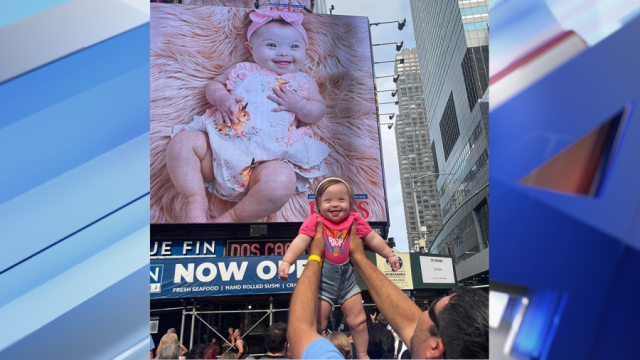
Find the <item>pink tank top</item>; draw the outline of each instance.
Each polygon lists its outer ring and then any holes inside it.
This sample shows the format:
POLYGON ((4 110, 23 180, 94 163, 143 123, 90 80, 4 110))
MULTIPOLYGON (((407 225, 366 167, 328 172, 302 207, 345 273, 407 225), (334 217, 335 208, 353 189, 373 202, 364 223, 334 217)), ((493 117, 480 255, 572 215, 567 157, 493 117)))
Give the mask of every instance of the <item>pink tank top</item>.
POLYGON ((316 229, 317 219, 322 219, 324 226, 325 254, 325 259, 330 262, 336 264, 341 264, 346 263, 349 259, 349 233, 351 225, 355 219, 356 225, 356 229, 357 235, 361 238, 369 234, 373 230, 359 213, 352 213, 337 223, 324 218, 318 214, 312 214, 305 220, 300 229, 299 233, 312 237, 316 235, 316 229))

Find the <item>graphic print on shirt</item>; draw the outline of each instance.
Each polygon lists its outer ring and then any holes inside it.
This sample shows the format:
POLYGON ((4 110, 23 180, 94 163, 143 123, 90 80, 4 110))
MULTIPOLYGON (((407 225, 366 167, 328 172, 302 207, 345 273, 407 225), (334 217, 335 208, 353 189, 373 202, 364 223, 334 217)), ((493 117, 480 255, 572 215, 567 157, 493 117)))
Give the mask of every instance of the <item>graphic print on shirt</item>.
POLYGON ((349 246, 349 230, 332 230, 325 227, 324 229, 325 251, 325 257, 331 257, 329 256, 337 257, 343 255, 348 254, 349 246))

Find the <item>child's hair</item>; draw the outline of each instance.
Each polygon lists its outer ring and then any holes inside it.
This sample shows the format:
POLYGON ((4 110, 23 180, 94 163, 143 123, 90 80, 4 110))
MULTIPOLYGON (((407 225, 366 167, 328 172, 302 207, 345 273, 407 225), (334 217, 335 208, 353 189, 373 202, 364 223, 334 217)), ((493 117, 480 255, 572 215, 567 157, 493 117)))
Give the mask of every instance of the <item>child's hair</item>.
POLYGON ((352 190, 350 186, 343 180, 337 177, 331 177, 324 180, 316 187, 315 196, 316 209, 319 214, 319 207, 318 205, 321 197, 328 188, 333 185, 340 184, 345 185, 348 191, 349 197, 350 207, 349 212, 355 208, 355 198, 352 190))
POLYGON ((344 357, 346 359, 352 359, 351 346, 346 335, 340 332, 332 332, 326 337, 336 348, 344 357))

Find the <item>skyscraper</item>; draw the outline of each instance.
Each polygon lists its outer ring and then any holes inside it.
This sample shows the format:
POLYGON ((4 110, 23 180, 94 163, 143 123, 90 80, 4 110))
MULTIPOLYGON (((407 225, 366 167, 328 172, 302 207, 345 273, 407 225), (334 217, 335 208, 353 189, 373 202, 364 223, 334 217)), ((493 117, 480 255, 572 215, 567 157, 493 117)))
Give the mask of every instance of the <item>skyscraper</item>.
POLYGON ((437 190, 433 158, 430 148, 429 132, 426 119, 424 102, 420 80, 420 69, 416 48, 410 50, 405 48, 401 53, 396 55, 395 74, 401 75, 396 83, 399 113, 397 117, 395 130, 398 158, 399 163, 408 242, 408 247, 411 252, 419 251, 419 239, 426 239, 424 247, 428 248, 433 241, 435 235, 441 226, 441 214, 437 190), (422 226, 424 231, 419 231, 422 226))
POLYGON ((475 96, 477 100, 482 98, 488 87, 489 77, 489 23, 488 0, 480 0, 478 1, 459 1, 458 4, 462 21, 467 48, 463 66, 465 67, 465 87, 469 89, 468 96, 475 96), (470 89, 475 87, 475 93, 470 89))
POLYGON ((437 233, 430 249, 432 253, 451 254, 454 258, 458 280, 464 282, 488 279, 488 212, 488 163, 489 157, 487 124, 483 120, 483 110, 487 108, 486 103, 481 106, 479 101, 484 95, 486 87, 483 83, 488 74, 482 46, 487 46, 488 15, 483 15, 485 1, 432 1, 410 0, 420 68, 420 74, 431 153, 435 172, 453 174, 437 176, 437 187, 443 225, 437 233), (480 57, 475 56, 477 49, 480 57))

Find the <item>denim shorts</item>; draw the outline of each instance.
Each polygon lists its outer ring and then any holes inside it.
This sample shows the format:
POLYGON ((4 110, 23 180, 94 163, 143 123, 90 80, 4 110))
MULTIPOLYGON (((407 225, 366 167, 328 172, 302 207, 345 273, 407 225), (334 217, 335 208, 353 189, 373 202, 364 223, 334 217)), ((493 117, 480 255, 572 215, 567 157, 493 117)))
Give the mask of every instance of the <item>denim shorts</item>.
POLYGON ((355 271, 349 262, 340 265, 332 263, 328 261, 324 261, 323 264, 320 282, 319 295, 320 298, 329 302, 332 306, 337 305, 341 305, 347 300, 361 291, 356 282, 355 271))

